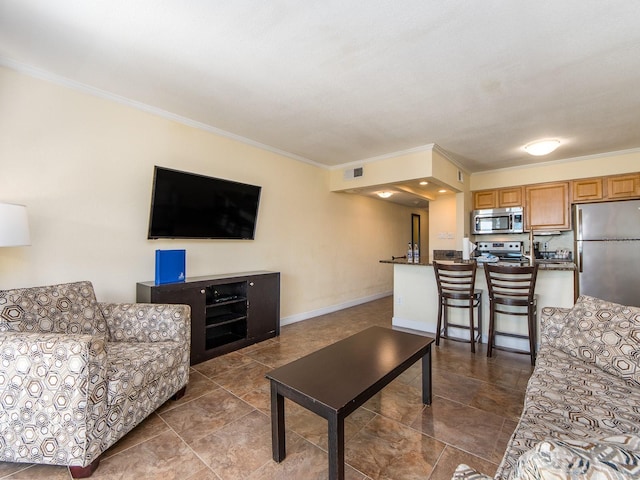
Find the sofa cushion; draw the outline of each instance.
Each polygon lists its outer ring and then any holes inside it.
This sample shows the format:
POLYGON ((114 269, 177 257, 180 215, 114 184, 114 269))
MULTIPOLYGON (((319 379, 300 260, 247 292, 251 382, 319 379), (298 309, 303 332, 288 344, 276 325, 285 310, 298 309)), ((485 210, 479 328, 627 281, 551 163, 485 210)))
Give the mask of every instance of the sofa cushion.
POLYGON ((107 329, 106 322, 97 302, 92 284, 87 281, 73 283, 0 291, 0 331, 31 332, 98 335, 106 337, 107 329))
POLYGON ((512 473, 511 478, 522 480, 538 480, 544 478, 551 478, 559 480, 571 480, 576 478, 605 480, 639 478, 640 474, 640 437, 636 435, 621 435, 597 440, 569 441, 556 441, 546 440, 539 443, 532 449, 522 455, 512 473))
POLYGON ((558 334, 549 339, 551 345, 589 364, 595 365, 608 373, 620 377, 630 384, 640 387, 640 308, 621 305, 587 296, 581 296, 566 317, 564 326, 558 334))
POLYGON ((493 480, 493 477, 489 476, 477 471, 471 467, 465 464, 460 464, 456 469, 452 478, 452 480, 493 480))
POLYGON ((535 369, 529 380, 525 396, 524 409, 518 425, 510 441, 495 478, 508 478, 520 456, 543 440, 566 441, 588 439, 629 434, 640 435, 640 390, 623 380, 556 348, 543 346, 537 356, 535 369))
POLYGON ((161 375, 175 371, 177 366, 181 363, 184 345, 178 342, 132 343, 123 342, 110 342, 106 343, 108 369, 107 373, 107 404, 112 405, 120 403, 127 397, 135 397, 142 389, 157 381, 161 375))

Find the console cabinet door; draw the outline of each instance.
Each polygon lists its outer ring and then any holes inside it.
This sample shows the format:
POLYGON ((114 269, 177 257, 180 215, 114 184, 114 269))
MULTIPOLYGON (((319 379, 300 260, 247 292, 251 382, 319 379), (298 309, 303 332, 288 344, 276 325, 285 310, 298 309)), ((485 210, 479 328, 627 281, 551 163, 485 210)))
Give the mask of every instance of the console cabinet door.
POLYGON ((570 221, 569 186, 569 182, 558 182, 545 184, 525 186, 525 230, 569 230, 571 226, 570 221))
POLYGON ((250 339, 257 338, 267 338, 279 335, 280 315, 279 309, 280 285, 280 277, 279 273, 263 274, 248 278, 247 295, 248 336, 250 339))

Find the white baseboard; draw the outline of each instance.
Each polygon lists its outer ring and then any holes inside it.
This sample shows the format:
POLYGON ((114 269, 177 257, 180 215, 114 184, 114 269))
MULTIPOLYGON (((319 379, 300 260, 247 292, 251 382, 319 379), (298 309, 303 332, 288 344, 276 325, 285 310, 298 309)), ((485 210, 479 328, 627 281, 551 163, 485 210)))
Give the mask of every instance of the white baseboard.
POLYGON ((315 310, 280 318, 280 325, 283 326, 295 323, 319 316, 331 313, 365 303, 383 298, 393 295, 393 291, 391 291, 373 295, 352 300, 338 304, 325 307, 315 310))
POLYGON ((392 319, 392 325, 395 326, 400 327, 427 333, 435 336, 435 331, 432 332, 425 330, 425 325, 423 322, 419 322, 412 320, 405 319, 398 317, 394 316, 392 319))

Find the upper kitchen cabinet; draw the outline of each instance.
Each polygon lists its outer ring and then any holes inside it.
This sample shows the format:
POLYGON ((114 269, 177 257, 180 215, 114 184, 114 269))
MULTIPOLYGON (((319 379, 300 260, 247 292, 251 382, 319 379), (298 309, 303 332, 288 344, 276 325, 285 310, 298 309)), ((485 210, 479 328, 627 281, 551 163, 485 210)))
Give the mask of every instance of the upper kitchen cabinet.
POLYGON ((511 187, 509 188, 478 191, 474 192, 474 209, 484 209, 508 207, 522 206, 522 187, 511 187))
POLYGON ((604 196, 603 183, 603 177, 597 177, 595 178, 590 178, 571 181, 571 197, 573 203, 590 202, 603 200, 604 196))
POLYGON ((607 177, 607 199, 619 199, 636 197, 640 196, 640 173, 632 174, 613 176, 607 177))
POLYGON ((640 173, 629 174, 581 179, 571 181, 571 199, 572 203, 594 202, 612 200, 636 198, 640 197, 640 173))
POLYGON ((567 230, 571 229, 570 216, 569 187, 569 182, 557 182, 542 184, 525 186, 525 230, 567 230))

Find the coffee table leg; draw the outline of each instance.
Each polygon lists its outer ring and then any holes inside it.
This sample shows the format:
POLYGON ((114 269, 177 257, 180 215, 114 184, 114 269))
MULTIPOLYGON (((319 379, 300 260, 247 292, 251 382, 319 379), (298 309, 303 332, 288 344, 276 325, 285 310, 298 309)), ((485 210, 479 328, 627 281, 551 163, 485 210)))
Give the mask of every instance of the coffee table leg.
POLYGON ((329 470, 329 480, 343 480, 345 475, 344 458, 344 419, 341 415, 335 414, 328 417, 328 448, 329 470))
POLYGON ((422 358, 422 395, 424 404, 429 405, 432 403, 432 382, 431 355, 431 346, 429 346, 428 350, 422 358))
POLYGON ((279 463, 286 457, 285 434, 284 411, 284 397, 278 393, 278 389, 276 383, 271 380, 271 412, 272 434, 272 450, 273 460, 279 463))

